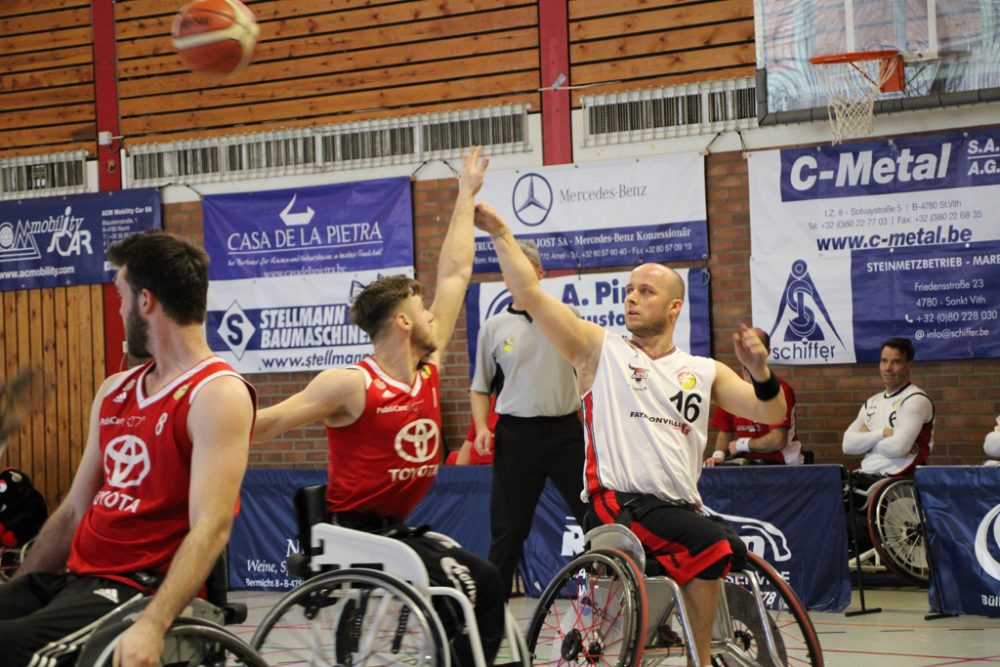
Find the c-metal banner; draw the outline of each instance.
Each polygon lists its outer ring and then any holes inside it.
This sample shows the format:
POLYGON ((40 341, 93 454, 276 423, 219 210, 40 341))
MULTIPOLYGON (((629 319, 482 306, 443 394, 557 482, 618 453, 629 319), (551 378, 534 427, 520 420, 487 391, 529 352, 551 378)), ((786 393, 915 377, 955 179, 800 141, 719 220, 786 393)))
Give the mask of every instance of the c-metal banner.
POLYGON ((781 364, 816 364, 878 361, 881 341, 892 335, 913 339, 921 359, 955 359, 1000 356, 1000 130, 994 129, 820 147, 757 152, 749 160, 752 247, 751 266, 753 320, 771 333, 772 361, 781 364))
MULTIPOLYGON (((600 325, 615 333, 626 336, 624 309, 625 287, 630 279, 630 272, 610 272, 567 276, 542 279, 541 286, 544 291, 572 307, 580 317, 600 325)), ((696 355, 710 356, 709 297, 707 270, 698 268, 676 269, 685 284, 685 301, 674 332, 674 340, 678 347, 696 355)), ((478 334, 483 322, 489 317, 505 310, 512 302, 511 294, 502 282, 470 283, 466 296, 467 340, 470 362, 470 374, 474 374, 478 334)))
MULTIPOLYGON (((706 259, 708 255, 707 226, 703 156, 699 153, 683 153, 649 158, 490 172, 478 198, 496 208, 518 238, 532 240, 538 245, 543 265, 548 269, 634 265, 644 262, 664 262, 706 259)), ((474 272, 495 272, 499 270, 492 243, 485 233, 477 231, 474 272)))
POLYGON ((114 279, 114 268, 106 260, 106 250, 112 244, 136 232, 161 227, 161 208, 158 190, 140 189, 0 202, 0 291, 105 283, 114 279))
POLYGON ((413 275, 413 238, 410 181, 405 177, 291 189, 204 197, 206 247, 212 259, 206 330, 211 348, 240 372, 305 371, 353 364, 372 350, 367 334, 348 322, 349 305, 360 290, 379 277, 396 274, 413 275))

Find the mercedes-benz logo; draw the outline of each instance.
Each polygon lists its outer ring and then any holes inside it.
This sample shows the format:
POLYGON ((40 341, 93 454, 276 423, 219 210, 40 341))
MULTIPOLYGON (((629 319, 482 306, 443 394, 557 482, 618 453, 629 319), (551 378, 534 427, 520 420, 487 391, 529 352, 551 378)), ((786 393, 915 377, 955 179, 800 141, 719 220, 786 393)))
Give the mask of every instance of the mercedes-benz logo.
POLYGON ((540 225, 545 220, 553 205, 553 194, 551 186, 544 177, 536 173, 526 173, 518 179, 514 186, 512 194, 512 207, 517 218, 524 224, 530 226, 540 225))
POLYGON ((103 463, 105 478, 110 485, 119 488, 124 488, 140 485, 150 470, 150 462, 146 445, 141 439, 131 435, 124 435, 110 441, 105 450, 103 463))
POLYGON ((438 454, 439 431, 438 426, 433 420, 424 418, 406 424, 397 434, 395 440, 395 450, 402 459, 412 463, 423 463, 430 460, 438 454))

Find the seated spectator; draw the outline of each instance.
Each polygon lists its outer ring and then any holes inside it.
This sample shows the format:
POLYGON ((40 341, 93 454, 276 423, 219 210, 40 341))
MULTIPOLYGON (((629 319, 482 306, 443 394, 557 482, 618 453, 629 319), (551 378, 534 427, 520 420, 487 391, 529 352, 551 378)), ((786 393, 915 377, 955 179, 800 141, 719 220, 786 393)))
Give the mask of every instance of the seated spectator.
POLYGON ((914 347, 906 338, 889 338, 882 344, 879 369, 885 389, 865 401, 855 419, 844 434, 842 447, 845 455, 863 455, 859 470, 863 474, 877 476, 896 476, 909 473, 928 458, 933 445, 934 404, 924 391, 909 381, 914 361, 914 347))
MULTIPOLYGON (((997 424, 992 432, 988 433, 984 442, 984 451, 987 456, 993 459, 1000 459, 1000 415, 996 419, 997 424)), ((988 461, 987 465, 1000 465, 1000 461, 988 461)))
MULTIPOLYGON (((798 439, 795 424, 795 393, 788 383, 779 377, 779 381, 787 406, 785 418, 781 423, 766 425, 735 416, 720 407, 716 408, 710 425, 719 431, 713 454, 703 462, 709 468, 728 459, 741 458, 751 462, 778 464, 798 464, 802 462, 801 443, 798 439)), ((759 328, 752 328, 766 348, 770 354, 770 343, 768 334, 759 328)), ((744 367, 741 372, 745 380, 751 381, 744 367)))

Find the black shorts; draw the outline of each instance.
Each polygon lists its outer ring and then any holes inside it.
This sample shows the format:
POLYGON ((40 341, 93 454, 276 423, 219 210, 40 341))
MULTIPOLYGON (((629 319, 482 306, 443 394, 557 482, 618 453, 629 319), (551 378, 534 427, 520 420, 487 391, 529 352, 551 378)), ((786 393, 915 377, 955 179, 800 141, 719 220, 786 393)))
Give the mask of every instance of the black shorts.
POLYGON ((623 523, 637 536, 646 549, 647 555, 653 559, 680 585, 684 585, 694 578, 710 580, 722 578, 732 569, 741 570, 746 567, 746 546, 729 524, 720 518, 703 515, 692 504, 679 501, 669 502, 647 495, 631 494, 608 491, 591 497, 592 511, 599 524, 623 523))

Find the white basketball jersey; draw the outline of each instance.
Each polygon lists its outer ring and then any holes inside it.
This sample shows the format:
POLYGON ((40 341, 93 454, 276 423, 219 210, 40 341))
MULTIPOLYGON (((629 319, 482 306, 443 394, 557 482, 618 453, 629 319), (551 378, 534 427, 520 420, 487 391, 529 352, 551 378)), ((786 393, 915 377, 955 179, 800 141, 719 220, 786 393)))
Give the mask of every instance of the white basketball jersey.
POLYGON ((677 349, 655 360, 616 334, 607 333, 592 388, 583 398, 587 442, 584 498, 607 490, 651 494, 661 498, 685 500, 697 504, 701 502, 697 487, 707 440, 711 393, 716 371, 715 360, 691 355, 677 349))

